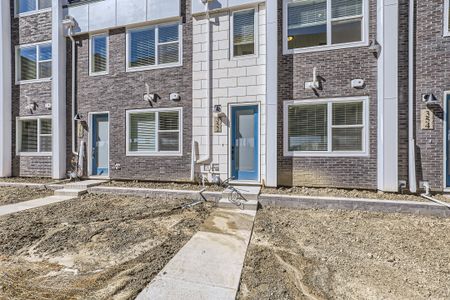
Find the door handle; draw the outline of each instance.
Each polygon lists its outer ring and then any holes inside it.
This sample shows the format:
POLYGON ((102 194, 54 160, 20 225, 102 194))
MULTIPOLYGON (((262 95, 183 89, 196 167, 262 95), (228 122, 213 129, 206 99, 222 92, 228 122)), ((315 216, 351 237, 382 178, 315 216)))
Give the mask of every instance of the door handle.
POLYGON ((236 159, 235 158, 235 146, 232 146, 231 148, 231 152, 232 160, 236 159))

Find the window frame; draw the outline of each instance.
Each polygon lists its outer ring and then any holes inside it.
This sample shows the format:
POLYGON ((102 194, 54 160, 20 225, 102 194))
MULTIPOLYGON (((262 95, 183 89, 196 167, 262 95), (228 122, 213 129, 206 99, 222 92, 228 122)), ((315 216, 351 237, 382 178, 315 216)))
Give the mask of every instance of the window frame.
POLYGON ((324 51, 360 47, 365 47, 369 46, 369 23, 370 15, 369 0, 362 0, 363 7, 362 9, 363 13, 361 17, 362 17, 362 29, 361 27, 362 40, 360 41, 345 43, 335 44, 331 44, 332 40, 332 25, 331 27, 332 22, 338 20, 355 19, 356 16, 349 17, 336 19, 332 19, 331 14, 331 0, 327 0, 327 45, 314 46, 301 48, 288 49, 288 4, 293 3, 294 0, 283 0, 283 27, 282 31, 283 35, 283 54, 286 55, 298 53, 303 53, 324 51))
MULTIPOLYGON (((52 156, 52 152, 41 152, 40 150, 41 136, 53 136, 53 120, 51 115, 44 115, 40 116, 35 116, 17 117, 16 120, 16 156, 31 156, 35 157, 40 156, 52 156), (37 152, 21 152, 22 134, 21 136, 22 130, 22 121, 28 121, 31 120, 37 120, 37 152), (51 120, 52 124, 52 134, 41 134, 41 120, 51 120)), ((53 144, 53 138, 52 141, 53 144)))
POLYGON ((97 33, 91 33, 89 36, 89 76, 95 76, 108 75, 109 73, 109 59, 110 55, 109 36, 109 32, 99 32, 97 33), (94 54, 93 50, 93 40, 97 37, 105 37, 106 39, 106 70, 104 71, 98 72, 94 72, 93 69, 94 65, 93 54, 94 54))
POLYGON ((39 78, 39 67, 40 63, 47 62, 51 62, 53 67, 53 48, 52 41, 45 41, 41 42, 19 45, 15 46, 15 81, 16 85, 32 83, 44 82, 48 82, 52 80, 53 74, 49 77, 43 78, 39 78), (26 48, 30 48, 35 46, 36 50, 36 79, 25 80, 21 80, 21 69, 20 50, 26 48), (52 48, 52 60, 39 60, 40 49, 39 51, 41 45, 49 44, 52 48))
POLYGON ((126 72, 135 72, 156 69, 176 67, 181 67, 183 64, 183 23, 179 20, 177 21, 168 22, 142 26, 135 26, 126 28, 126 72), (131 32, 146 29, 155 29, 155 64, 153 65, 137 67, 130 67, 130 61, 131 49, 130 36, 131 32), (159 57, 158 53, 160 45, 171 44, 176 42, 159 43, 159 27, 169 26, 170 25, 178 25, 178 40, 179 48, 178 46, 179 53, 178 58, 179 58, 177 63, 160 64, 158 63, 159 57))
POLYGON ((15 0, 14 3, 14 16, 15 18, 29 16, 36 14, 52 11, 52 7, 45 8, 41 9, 39 9, 39 0, 35 0, 36 5, 36 9, 34 10, 29 11, 21 13, 19 13, 19 0, 15 0))
POLYGON ((248 58, 257 57, 259 52, 259 19, 259 13, 258 6, 254 6, 247 8, 243 9, 235 10, 231 12, 230 21, 230 54, 231 59, 244 59, 248 58), (234 17, 235 13, 238 13, 247 11, 251 11, 252 9, 254 12, 254 53, 252 54, 245 55, 235 56, 234 51, 234 17))
POLYGON ((444 0, 444 13, 443 20, 444 18, 443 31, 443 36, 446 37, 450 36, 450 31, 449 27, 450 23, 450 17, 449 13, 450 5, 450 1, 448 0, 444 0))
POLYGON ((283 148, 284 156, 289 157, 368 157, 369 155, 370 142, 369 119, 370 115, 369 102, 369 97, 365 96, 359 97, 334 98, 320 99, 294 100, 288 100, 284 101, 283 116, 283 148), (288 127, 289 123, 288 114, 288 110, 289 106, 308 105, 316 105, 318 104, 327 104, 327 151, 289 151, 288 134, 288 127), (362 140, 362 151, 332 151, 332 132, 333 128, 350 128, 354 127, 363 127, 362 131, 363 135, 362 140), (335 103, 354 103, 357 102, 363 102, 363 124, 360 126, 347 125, 341 126, 337 126, 333 125, 332 104, 335 103))
MULTIPOLYGON (((183 156, 183 107, 176 107, 176 108, 138 109, 126 110, 126 156, 135 157, 147 157, 170 156, 183 156), (155 113, 155 123, 157 127, 156 131, 155 136, 157 151, 152 152, 146 151, 139 152, 137 151, 130 151, 130 144, 129 140, 130 136, 130 119, 131 115, 136 114, 142 114, 145 113, 155 113), (174 111, 178 112, 179 116, 179 130, 178 128, 179 136, 179 151, 159 151, 159 112, 172 112, 174 111)), ((176 131, 165 131, 163 132, 177 132, 176 131)))

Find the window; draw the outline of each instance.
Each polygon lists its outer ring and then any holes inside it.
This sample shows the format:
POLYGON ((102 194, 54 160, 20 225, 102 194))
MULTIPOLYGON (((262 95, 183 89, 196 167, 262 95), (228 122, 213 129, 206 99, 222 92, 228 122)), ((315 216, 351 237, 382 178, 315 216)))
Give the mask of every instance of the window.
POLYGON ((128 111, 127 116, 127 155, 181 155, 181 144, 182 138, 181 134, 182 130, 181 115, 182 111, 181 108, 174 109, 154 110, 156 109, 128 111))
POLYGON ((109 48, 108 41, 108 34, 100 34, 91 36, 90 41, 90 75, 97 75, 104 74, 108 73, 109 48))
POLYGON ((181 45, 180 41, 181 29, 181 24, 178 23, 174 24, 163 25, 134 29, 129 29, 127 36, 127 52, 127 66, 129 70, 137 70, 168 66, 179 66, 181 61, 181 45))
POLYGON ((18 82, 31 81, 39 80, 50 79, 52 75, 52 50, 51 43, 42 43, 42 44, 22 46, 18 47, 17 54, 17 69, 16 67, 17 80, 18 82))
POLYGON ((364 42, 366 38, 368 22, 368 17, 366 13, 367 0, 285 0, 285 43, 288 51, 296 49, 305 49, 313 47, 322 47, 329 48, 355 44, 364 42))
POLYGON ((367 115, 367 99, 363 100, 357 99, 335 99, 326 101, 293 101, 285 103, 285 128, 284 132, 285 146, 285 155, 292 156, 300 156, 347 155, 366 155, 368 138, 367 115))
POLYGON ((250 9, 252 10, 241 11, 233 13, 233 56, 237 57, 238 56, 251 55, 255 54, 255 9, 250 9))
POLYGON ((16 13, 17 15, 36 12, 41 11, 39 10, 51 9, 52 4, 52 0, 16 0, 16 13))
POLYGON ((31 118, 24 118, 18 119, 17 124, 18 139, 17 143, 18 147, 18 154, 23 155, 50 155, 52 151, 52 121, 50 117, 33 117, 31 118))
POLYGON ((444 36, 450 36, 450 0, 445 0, 444 9, 444 36))

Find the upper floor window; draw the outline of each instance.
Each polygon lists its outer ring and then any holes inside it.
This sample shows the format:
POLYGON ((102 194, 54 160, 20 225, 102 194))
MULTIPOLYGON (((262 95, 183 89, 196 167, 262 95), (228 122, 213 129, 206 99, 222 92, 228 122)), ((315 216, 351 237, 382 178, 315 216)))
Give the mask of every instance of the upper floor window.
POLYGON ((444 36, 450 36, 450 0, 445 0, 444 9, 444 36))
POLYGON ((142 28, 129 29, 127 35, 127 70, 139 70, 160 67, 164 67, 177 66, 181 65, 181 24, 176 23, 174 24, 167 24, 142 28))
POLYGON ((24 14, 36 12, 40 10, 49 9, 51 8, 52 4, 52 0, 16 0, 16 14, 21 15, 19 14, 24 14))
POLYGON ((302 156, 358 156, 367 154, 368 142, 368 131, 367 120, 368 116, 367 99, 332 99, 321 101, 292 101, 286 103, 284 112, 285 128, 284 132, 285 150, 285 155, 302 156))
POLYGON ((52 47, 50 42, 43 43, 30 45, 19 46, 17 49, 16 72, 17 76, 17 81, 22 82, 39 80, 50 79, 52 75, 52 47))
POLYGON ((352 46, 358 43, 362 43, 366 40, 368 16, 366 12, 367 0, 285 0, 285 4, 284 8, 285 12, 285 47, 286 51, 303 50, 315 47, 328 48, 339 48, 345 46, 352 46))
POLYGON ((108 40, 108 34, 100 34, 96 35, 92 35, 90 39, 90 75, 97 75, 104 74, 108 73, 109 49, 108 40))
POLYGON ((51 155, 52 149, 52 121, 50 116, 45 116, 41 117, 31 117, 19 118, 17 121, 17 143, 18 147, 17 152, 21 155, 51 155))
POLYGON ((255 9, 248 10, 235 12, 234 11, 232 20, 233 24, 233 43, 232 48, 234 57, 247 55, 251 55, 255 54, 255 9))

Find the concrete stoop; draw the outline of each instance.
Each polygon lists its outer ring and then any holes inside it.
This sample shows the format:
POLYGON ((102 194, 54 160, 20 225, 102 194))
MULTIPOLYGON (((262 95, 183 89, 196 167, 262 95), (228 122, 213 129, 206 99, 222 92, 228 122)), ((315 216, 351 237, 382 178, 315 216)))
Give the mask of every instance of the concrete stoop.
POLYGON ((239 208, 245 210, 251 210, 256 211, 258 208, 258 200, 261 189, 261 187, 257 186, 235 186, 234 189, 228 188, 222 193, 222 197, 218 205, 221 208, 230 209, 239 208), (242 203, 238 206, 229 199, 233 198, 242 203))
POLYGON ((228 300, 235 299, 238 291, 242 269, 244 264, 245 257, 252 233, 256 210, 249 210, 217 208, 201 227, 200 231, 193 236, 189 241, 138 296, 137 300, 156 299, 172 300, 179 299, 207 299, 228 300))
POLYGON ((55 195, 61 196, 65 196, 78 197, 87 193, 88 193, 88 188, 100 185, 106 182, 105 180, 85 180, 87 181, 82 181, 69 183, 64 185, 63 189, 57 190, 55 191, 55 195))

